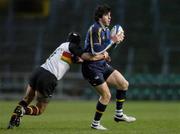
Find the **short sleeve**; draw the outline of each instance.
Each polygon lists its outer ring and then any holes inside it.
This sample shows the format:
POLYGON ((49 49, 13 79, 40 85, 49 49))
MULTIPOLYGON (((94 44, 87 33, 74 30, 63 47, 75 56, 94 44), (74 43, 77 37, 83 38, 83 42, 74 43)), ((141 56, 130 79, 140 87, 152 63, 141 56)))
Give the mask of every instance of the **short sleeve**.
POLYGON ((73 43, 70 43, 69 46, 69 50, 73 55, 81 57, 82 53, 83 55, 83 50, 81 46, 73 43))

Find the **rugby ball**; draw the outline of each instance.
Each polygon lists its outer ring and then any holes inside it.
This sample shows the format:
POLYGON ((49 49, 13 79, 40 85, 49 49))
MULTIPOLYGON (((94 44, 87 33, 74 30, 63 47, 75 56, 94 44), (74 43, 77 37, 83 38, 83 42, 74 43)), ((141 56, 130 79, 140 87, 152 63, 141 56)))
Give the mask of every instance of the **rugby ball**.
POLYGON ((119 33, 124 32, 123 28, 119 25, 114 25, 112 29, 111 30, 111 36, 113 36, 117 34, 121 34, 119 33))

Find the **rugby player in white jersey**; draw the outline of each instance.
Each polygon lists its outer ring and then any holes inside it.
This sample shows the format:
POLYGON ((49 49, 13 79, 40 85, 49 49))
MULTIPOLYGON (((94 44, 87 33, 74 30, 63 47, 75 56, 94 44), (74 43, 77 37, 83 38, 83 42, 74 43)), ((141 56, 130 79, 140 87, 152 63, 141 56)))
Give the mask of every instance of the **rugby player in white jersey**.
POLYGON ((57 84, 57 80, 60 80, 69 69, 71 64, 77 62, 83 62, 83 59, 92 61, 109 58, 107 51, 106 53, 94 56, 89 53, 84 53, 83 50, 80 45, 81 38, 79 34, 75 32, 72 32, 68 34, 68 41, 64 43, 61 44, 49 57, 44 64, 43 64, 33 72, 29 80, 29 82, 26 89, 26 93, 22 100, 20 101, 14 110, 8 125, 8 129, 11 129, 15 127, 15 126, 18 127, 23 116, 24 115, 38 116, 39 115, 43 113, 49 102, 52 96, 54 91, 57 84), (34 99, 35 97, 36 99, 36 105, 30 105, 30 104, 34 99))

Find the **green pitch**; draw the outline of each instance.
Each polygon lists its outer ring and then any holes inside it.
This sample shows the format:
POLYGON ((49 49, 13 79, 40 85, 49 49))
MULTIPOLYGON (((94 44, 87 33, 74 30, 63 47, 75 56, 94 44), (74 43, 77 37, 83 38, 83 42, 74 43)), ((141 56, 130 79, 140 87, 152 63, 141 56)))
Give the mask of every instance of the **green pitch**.
POLYGON ((109 129, 108 131, 100 131, 94 130, 89 127, 94 114, 96 102, 94 101, 51 101, 46 111, 42 115, 37 117, 33 116, 27 116, 23 117, 21 126, 12 130, 7 130, 6 128, 13 109, 17 102, 13 101, 3 102, 5 101, 0 101, 0 134, 99 134, 103 133, 104 134, 180 134, 180 106, 179 102, 133 102, 127 101, 124 110, 126 114, 135 116, 138 120, 136 122, 131 124, 125 123, 117 123, 113 121, 114 107, 114 103, 110 103, 101 121, 103 125, 109 129))

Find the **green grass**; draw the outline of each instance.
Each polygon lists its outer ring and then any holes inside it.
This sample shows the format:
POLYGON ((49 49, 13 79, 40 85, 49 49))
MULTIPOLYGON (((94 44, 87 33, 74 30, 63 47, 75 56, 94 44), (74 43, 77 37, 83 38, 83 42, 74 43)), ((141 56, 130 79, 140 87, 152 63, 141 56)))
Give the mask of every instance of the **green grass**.
POLYGON ((124 108, 125 113, 135 116, 138 120, 134 123, 129 124, 124 122, 118 123, 114 122, 112 117, 114 112, 114 103, 110 103, 106 111, 103 116, 101 123, 110 130, 106 131, 99 131, 90 129, 90 124, 94 114, 96 102, 94 101, 51 101, 46 111, 42 115, 37 117, 33 116, 24 116, 22 122, 21 126, 12 130, 7 130, 6 128, 13 109, 17 102, 13 101, 0 101, 0 134, 61 134, 105 134, 180 134, 180 106, 179 102, 140 102, 134 101, 136 102, 127 101, 124 108))

